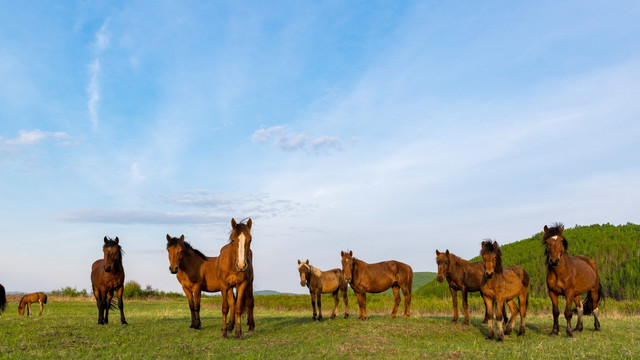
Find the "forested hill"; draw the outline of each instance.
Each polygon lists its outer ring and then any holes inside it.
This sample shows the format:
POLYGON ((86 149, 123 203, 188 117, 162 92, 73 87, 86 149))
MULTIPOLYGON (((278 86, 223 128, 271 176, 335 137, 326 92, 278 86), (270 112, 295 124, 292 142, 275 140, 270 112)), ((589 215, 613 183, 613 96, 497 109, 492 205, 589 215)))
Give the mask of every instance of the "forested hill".
MULTIPOLYGON (((624 225, 616 226, 608 224, 601 225, 579 226, 572 228, 566 228, 564 234, 568 242, 568 254, 573 255, 583 255, 593 258, 598 266, 602 285, 606 295, 618 300, 625 299, 636 299, 640 297, 640 225, 628 223, 624 225)), ((542 231, 530 238, 501 246, 504 266, 518 265, 524 268, 530 275, 530 296, 539 297, 547 297, 546 280, 546 270, 544 248, 542 244, 542 231)), ((416 294, 425 295, 432 295, 441 297, 450 295, 447 283, 439 284, 434 280, 416 290, 416 294)), ((481 261, 480 255, 469 261, 481 261)), ((455 254, 457 249, 448 249, 455 254)), ((478 241, 478 253, 480 249, 480 241, 478 241)))

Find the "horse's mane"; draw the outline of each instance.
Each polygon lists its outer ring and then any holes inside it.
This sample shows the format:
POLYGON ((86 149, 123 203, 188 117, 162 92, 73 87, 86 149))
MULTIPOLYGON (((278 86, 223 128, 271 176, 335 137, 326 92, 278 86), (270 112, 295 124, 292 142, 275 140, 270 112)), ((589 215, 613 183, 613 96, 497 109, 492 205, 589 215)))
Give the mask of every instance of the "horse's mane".
POLYGON ((23 303, 24 298, 28 295, 26 294, 22 296, 19 303, 19 308, 21 308, 23 303))
POLYGON ((563 223, 555 222, 552 227, 548 228, 547 227, 547 231, 543 233, 542 244, 546 245, 547 238, 548 239, 554 236, 561 236, 563 240, 563 245, 565 252, 568 248, 568 243, 566 238, 565 238, 563 234, 564 227, 563 223))
POLYGON ((117 247, 119 261, 122 261, 122 257, 124 254, 124 252, 121 246, 114 240, 110 238, 106 237, 105 244, 103 245, 103 249, 114 246, 117 247))
POLYGON ((184 247, 185 250, 193 251, 193 252, 204 260, 207 260, 207 256, 205 255, 200 251, 194 248, 186 241, 182 242, 179 238, 173 237, 168 241, 167 245, 167 249, 168 248, 172 246, 176 246, 182 243, 184 247))
POLYGON ((496 260, 495 273, 503 273, 502 259, 502 255, 500 247, 498 246, 496 242, 490 239, 487 239, 482 242, 482 246, 480 254, 482 256, 486 254, 493 253, 496 255, 496 260), (495 243, 495 248, 493 247, 495 243))

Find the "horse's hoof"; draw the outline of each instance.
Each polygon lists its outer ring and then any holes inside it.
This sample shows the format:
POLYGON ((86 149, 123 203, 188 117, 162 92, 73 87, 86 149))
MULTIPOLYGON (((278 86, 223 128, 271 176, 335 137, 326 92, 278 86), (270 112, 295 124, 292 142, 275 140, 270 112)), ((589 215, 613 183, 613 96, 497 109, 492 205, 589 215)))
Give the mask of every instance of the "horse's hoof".
POLYGON ((242 338, 242 332, 238 331, 236 331, 235 334, 235 339, 241 340, 242 338))
POLYGON ((349 314, 344 314, 344 319, 347 319, 349 316, 349 314))
POLYGON ((456 323, 459 321, 457 320, 459 319, 455 318, 451 320, 452 323, 456 323))
POLYGON ((129 324, 125 321, 122 321, 121 324, 123 325, 127 325, 129 324))
POLYGON ((321 321, 322 320, 322 316, 320 316, 316 319, 319 321, 321 321))
POLYGON ((517 336, 521 336, 525 334, 525 330, 524 329, 520 329, 518 333, 517 332, 517 336))
POLYGON ((499 336, 496 340, 499 342, 501 342, 505 339, 504 338, 503 336, 499 336))
POLYGON ((573 337, 573 333, 571 332, 567 332, 567 337, 573 337))
POLYGON ((331 320, 335 319, 336 315, 334 314, 332 314, 330 318, 331 319, 333 319, 331 320))
POLYGON ((222 331, 222 337, 226 339, 227 337, 228 339, 228 335, 227 331, 222 331))

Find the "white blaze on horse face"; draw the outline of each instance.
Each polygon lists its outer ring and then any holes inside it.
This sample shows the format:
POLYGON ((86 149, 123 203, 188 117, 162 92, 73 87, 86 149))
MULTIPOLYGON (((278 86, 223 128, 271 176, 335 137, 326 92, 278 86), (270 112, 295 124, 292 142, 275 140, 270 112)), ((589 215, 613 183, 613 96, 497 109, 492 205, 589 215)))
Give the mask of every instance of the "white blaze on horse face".
POLYGON ((238 265, 242 270, 245 266, 245 243, 246 239, 244 234, 242 232, 238 237, 238 247, 239 245, 238 252, 238 265))

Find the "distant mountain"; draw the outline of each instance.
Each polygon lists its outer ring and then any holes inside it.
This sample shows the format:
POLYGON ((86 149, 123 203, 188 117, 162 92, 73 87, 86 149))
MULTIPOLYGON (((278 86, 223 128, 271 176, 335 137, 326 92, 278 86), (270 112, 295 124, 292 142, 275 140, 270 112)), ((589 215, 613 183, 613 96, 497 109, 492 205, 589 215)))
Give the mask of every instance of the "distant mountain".
MULTIPOLYGON (((584 226, 577 225, 573 228, 565 228, 564 235, 568 242, 568 254, 573 255, 583 255, 593 258, 597 263, 602 286, 606 296, 619 300, 624 299, 638 299, 640 295, 640 225, 629 223, 617 226, 609 224, 584 226)), ((546 270, 544 248, 541 242, 543 233, 539 232, 530 238, 501 246, 504 266, 517 265, 523 267, 530 275, 530 295, 536 297, 547 297, 546 278, 546 270)), ((439 285, 434 279, 414 291, 418 295, 428 295, 441 297, 450 295, 446 281, 439 285)), ((480 255, 469 261, 481 261, 480 255)), ((450 252, 456 253, 456 248, 450 248, 450 252)), ((478 240, 478 253, 481 240, 478 240)))
POLYGON ((254 291, 254 295, 294 295, 296 294, 290 293, 284 293, 273 290, 257 290, 259 291, 254 291))

